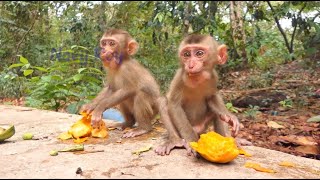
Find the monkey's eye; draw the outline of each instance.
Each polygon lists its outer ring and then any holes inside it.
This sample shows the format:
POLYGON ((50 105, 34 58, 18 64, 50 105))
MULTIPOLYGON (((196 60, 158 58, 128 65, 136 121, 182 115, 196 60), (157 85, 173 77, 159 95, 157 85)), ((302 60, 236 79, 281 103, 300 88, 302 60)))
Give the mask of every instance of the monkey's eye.
POLYGON ((106 46, 106 41, 101 41, 101 45, 102 47, 106 46))
POLYGON ((183 57, 186 58, 190 57, 191 55, 189 51, 186 51, 183 53, 183 57))
POLYGON ((202 57, 204 55, 204 51, 202 50, 198 50, 196 53, 197 58, 198 57, 202 57))
POLYGON ((115 46, 115 42, 113 41, 109 41, 109 45, 112 47, 115 46))

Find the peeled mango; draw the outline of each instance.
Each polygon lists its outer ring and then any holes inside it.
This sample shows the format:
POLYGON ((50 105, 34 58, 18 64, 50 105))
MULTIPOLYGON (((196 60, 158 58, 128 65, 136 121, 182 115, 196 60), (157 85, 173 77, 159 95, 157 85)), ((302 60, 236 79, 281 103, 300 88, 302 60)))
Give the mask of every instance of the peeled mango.
POLYGON ((107 137, 108 134, 107 129, 104 122, 102 121, 101 120, 98 128, 92 128, 91 123, 91 114, 84 113, 80 113, 83 117, 78 121, 72 125, 68 132, 63 132, 65 133, 60 134, 58 138, 65 140, 72 138, 74 138, 74 142, 77 143, 81 143, 87 140, 89 136, 90 137, 96 137, 103 138, 107 137))
POLYGON ((215 131, 211 131, 205 134, 201 134, 199 139, 198 142, 190 142, 190 146, 196 151, 204 158, 209 161, 217 163, 227 163, 235 159, 239 154, 239 150, 236 143, 234 138, 221 136, 220 134, 213 132, 215 131))
POLYGON ((15 134, 15 129, 14 125, 0 125, 0 142, 1 142, 11 137, 15 134))

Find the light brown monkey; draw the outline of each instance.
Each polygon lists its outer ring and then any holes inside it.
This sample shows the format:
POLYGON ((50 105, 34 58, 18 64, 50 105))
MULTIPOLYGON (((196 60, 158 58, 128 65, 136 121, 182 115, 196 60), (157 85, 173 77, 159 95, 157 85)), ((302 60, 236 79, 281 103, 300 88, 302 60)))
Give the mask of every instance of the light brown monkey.
POLYGON ((227 61, 227 49, 226 45, 219 45, 210 35, 201 35, 193 34, 186 37, 180 44, 178 56, 179 56, 181 68, 178 69, 171 83, 167 94, 168 102, 168 109, 173 128, 168 123, 164 125, 171 130, 168 130, 169 138, 167 142, 155 149, 155 152, 160 155, 169 154, 171 150, 177 147, 186 147, 189 156, 191 154, 197 155, 189 146, 189 142, 196 141, 199 139, 200 134, 204 133, 211 121, 213 123, 214 131, 224 136, 230 136, 230 132, 228 128, 228 124, 232 126, 232 136, 236 136, 239 130, 239 122, 238 118, 229 112, 225 106, 224 102, 217 88, 218 76, 214 65, 223 64, 227 61))
MULTIPOLYGON (((125 129, 127 127, 132 127, 137 122, 137 128, 133 129, 123 135, 124 138, 133 137, 141 135, 148 132, 152 129, 151 121, 160 110, 160 115, 161 119, 169 118, 166 107, 166 99, 160 96, 160 89, 156 81, 148 70, 142 66, 139 62, 130 57, 138 51, 138 44, 129 34, 129 33, 123 30, 113 29, 106 31, 100 41, 100 46, 102 49, 100 55, 103 65, 108 71, 107 84, 91 103, 84 105, 80 110, 88 113, 92 113, 92 125, 95 127, 102 118, 102 113, 107 109, 119 104, 120 110, 126 121, 121 125, 121 129, 125 129)), ((162 120, 164 121, 170 123, 170 120, 162 120)))

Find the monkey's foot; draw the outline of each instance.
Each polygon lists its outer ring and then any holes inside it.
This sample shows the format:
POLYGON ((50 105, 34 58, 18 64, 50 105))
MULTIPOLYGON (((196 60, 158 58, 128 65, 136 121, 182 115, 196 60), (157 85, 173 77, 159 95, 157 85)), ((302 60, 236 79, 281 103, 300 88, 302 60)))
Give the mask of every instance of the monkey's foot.
POLYGON ((178 139, 174 140, 170 140, 166 142, 162 145, 159 146, 153 151, 157 154, 162 156, 167 155, 171 154, 170 153, 175 147, 180 148, 184 147, 187 151, 188 156, 193 155, 196 157, 199 157, 196 151, 193 150, 184 139, 178 139))
POLYGON ((150 130, 143 129, 139 128, 134 129, 130 130, 123 135, 122 138, 126 138, 135 137, 146 133, 150 131, 150 130))

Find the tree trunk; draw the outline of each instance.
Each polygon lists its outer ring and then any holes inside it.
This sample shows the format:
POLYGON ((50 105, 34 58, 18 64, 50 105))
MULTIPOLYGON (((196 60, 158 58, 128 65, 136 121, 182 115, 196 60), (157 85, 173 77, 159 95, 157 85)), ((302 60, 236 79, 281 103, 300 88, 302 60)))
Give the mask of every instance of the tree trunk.
POLYGON ((183 23, 183 37, 186 37, 188 34, 190 26, 190 24, 189 20, 192 8, 192 6, 191 2, 187 2, 189 1, 185 2, 184 16, 183 23))
POLYGON ((246 42, 246 38, 245 31, 243 25, 243 19, 242 14, 243 2, 241 1, 230 1, 230 19, 232 36, 235 49, 237 57, 240 53, 243 60, 243 67, 246 67, 248 63, 247 56, 245 48, 246 42))

